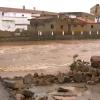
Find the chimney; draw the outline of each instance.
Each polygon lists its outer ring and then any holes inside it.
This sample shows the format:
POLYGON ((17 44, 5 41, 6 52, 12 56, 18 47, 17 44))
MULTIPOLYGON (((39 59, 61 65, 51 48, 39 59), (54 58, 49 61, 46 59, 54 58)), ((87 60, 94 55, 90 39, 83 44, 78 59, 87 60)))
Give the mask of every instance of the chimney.
POLYGON ((25 5, 23 5, 23 10, 25 10, 25 5))

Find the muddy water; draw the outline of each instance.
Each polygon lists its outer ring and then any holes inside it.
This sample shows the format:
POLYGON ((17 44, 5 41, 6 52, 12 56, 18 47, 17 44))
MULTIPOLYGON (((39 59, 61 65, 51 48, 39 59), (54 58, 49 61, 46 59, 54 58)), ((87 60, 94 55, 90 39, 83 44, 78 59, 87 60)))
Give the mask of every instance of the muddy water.
MULTIPOLYGON (((43 42, 37 41, 37 42, 19 43, 6 43, 4 44, 0 43, 0 70, 11 71, 19 71, 23 74, 20 70, 24 70, 43 69, 48 69, 52 68, 54 69, 50 71, 52 72, 55 71, 55 68, 61 68, 66 67, 67 69, 68 64, 70 64, 71 63, 73 59, 73 55, 78 54, 80 59, 81 58, 87 61, 89 61, 91 55, 100 55, 100 40, 89 40, 85 41, 47 41, 43 42)), ((74 93, 78 95, 77 97, 69 97, 62 100, 100 100, 100 84, 99 84, 95 86, 88 86, 88 90, 86 91, 84 91, 84 89, 75 89, 74 93)), ((57 87, 59 86, 53 85, 55 86, 43 87, 34 87, 33 90, 35 90, 38 94, 42 92, 43 93, 45 94, 55 92, 57 87)), ((14 72, 1 72, 0 71, 1 75, 7 76, 9 75, 11 76, 17 74, 14 72)), ((26 73, 25 71, 24 75, 26 73)), ((67 86, 68 87, 66 84, 65 87, 67 86)), ((70 84, 69 87, 71 86, 70 84)), ((18 74, 19 76, 19 73, 18 74)), ((79 84, 78 85, 79 87, 79 84)))
POLYGON ((39 96, 44 96, 46 95, 50 98, 48 100, 53 100, 55 99, 51 99, 51 97, 55 97, 59 99, 56 100, 100 100, 100 87, 99 89, 100 85, 100 84, 90 86, 86 85, 86 87, 88 88, 83 87, 85 86, 85 84, 58 84, 56 85, 57 84, 50 86, 43 86, 45 87, 41 86, 43 87, 39 86, 35 87, 33 86, 30 90, 34 92, 35 92, 35 94, 39 96), (58 87, 62 87, 69 90, 69 92, 64 92, 66 93, 61 92, 57 92, 58 87))
POLYGON ((100 55, 100 40, 84 40, 80 41, 55 41, 35 42, 31 42, 24 44, 26 43, 10 43, 7 45, 4 44, 3 46, 1 43, 0 48, 0 68, 4 70, 14 71, 23 70, 41 69, 49 68, 60 67, 66 66, 71 63, 73 59, 73 55, 78 54, 79 56, 79 58, 83 58, 85 60, 89 61, 91 55, 100 55))

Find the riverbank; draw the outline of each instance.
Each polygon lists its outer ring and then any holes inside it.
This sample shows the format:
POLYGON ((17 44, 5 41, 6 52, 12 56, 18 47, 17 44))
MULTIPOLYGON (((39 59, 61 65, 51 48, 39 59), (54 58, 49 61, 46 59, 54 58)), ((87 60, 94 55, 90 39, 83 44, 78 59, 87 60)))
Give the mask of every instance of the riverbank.
POLYGON ((10 77, 8 76, 3 78, 2 76, 0 80, 1 81, 3 85, 8 92, 9 94, 13 99, 14 100, 57 100, 55 99, 62 100, 84 100, 85 97, 85 100, 99 100, 100 98, 99 92, 100 80, 100 73, 99 69, 94 68, 87 62, 80 60, 76 60, 69 66, 70 70, 69 71, 65 69, 62 68, 62 70, 58 72, 58 70, 53 69, 53 71, 50 71, 48 68, 48 72, 39 71, 37 70, 39 72, 29 72, 31 73, 24 75, 26 76, 20 76, 10 77), (56 73, 53 73, 54 72, 56 73), (18 98, 20 99, 17 99, 18 98), (24 99, 21 99, 22 98, 24 99))

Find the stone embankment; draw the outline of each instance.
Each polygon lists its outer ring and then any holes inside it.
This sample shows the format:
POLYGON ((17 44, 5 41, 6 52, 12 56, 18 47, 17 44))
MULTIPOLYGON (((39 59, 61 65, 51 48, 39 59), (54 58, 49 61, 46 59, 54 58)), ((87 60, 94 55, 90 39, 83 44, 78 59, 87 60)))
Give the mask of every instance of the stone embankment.
MULTIPOLYGON (((33 74, 35 75, 29 74, 23 77, 14 77, 13 79, 9 78, 1 78, 1 80, 2 84, 3 84, 10 94, 11 97, 15 100, 51 100, 51 99, 48 99, 48 96, 44 96, 42 97, 36 96, 34 92, 29 89, 34 85, 35 86, 44 86, 56 84, 74 83, 84 83, 90 85, 94 85, 98 83, 100 83, 100 70, 98 65, 98 68, 94 68, 94 66, 92 66, 94 62, 95 62, 94 57, 91 57, 92 60, 90 65, 90 63, 77 59, 79 60, 74 60, 72 64, 69 66, 71 70, 70 71, 69 73, 65 72, 67 73, 60 73, 60 72, 56 75, 49 75, 51 74, 46 75, 42 73, 41 74, 35 73, 33 74)), ((57 90, 57 92, 69 92, 69 90, 67 89, 65 89, 61 87, 60 86, 57 90)), ((52 96, 52 100, 58 100, 60 100, 53 97, 52 96)), ((63 100, 62 98, 61 100, 63 100)))

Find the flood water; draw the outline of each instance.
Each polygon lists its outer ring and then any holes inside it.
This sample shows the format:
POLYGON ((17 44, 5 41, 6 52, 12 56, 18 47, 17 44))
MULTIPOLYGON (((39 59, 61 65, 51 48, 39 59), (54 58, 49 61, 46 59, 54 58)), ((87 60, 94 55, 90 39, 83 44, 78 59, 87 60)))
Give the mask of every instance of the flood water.
POLYGON ((66 66, 72 62, 73 60, 73 55, 78 54, 79 56, 79 58, 81 58, 87 61, 89 61, 91 56, 94 55, 100 55, 100 40, 89 40, 73 41, 69 40, 71 41, 46 41, 42 42, 38 41, 31 42, 24 44, 26 43, 10 43, 6 44, 5 42, 4 46, 1 42, 0 47, 0 66, 1 70, 3 68, 10 71, 26 70, 41 69, 50 68, 66 66))

